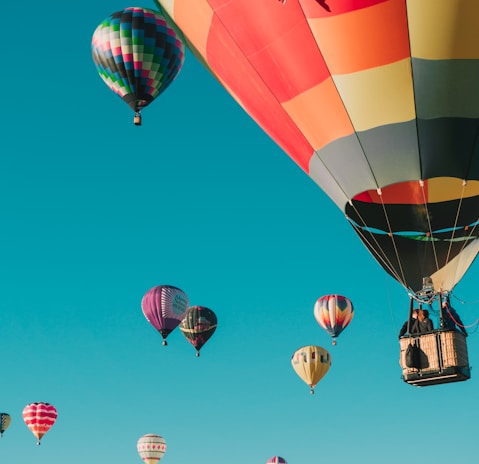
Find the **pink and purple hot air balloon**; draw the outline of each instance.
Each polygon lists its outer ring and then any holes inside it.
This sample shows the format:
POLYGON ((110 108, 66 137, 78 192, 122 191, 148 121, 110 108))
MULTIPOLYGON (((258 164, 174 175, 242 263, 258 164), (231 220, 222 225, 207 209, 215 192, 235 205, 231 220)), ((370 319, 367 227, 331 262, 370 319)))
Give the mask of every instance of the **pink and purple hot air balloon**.
POLYGON ((167 345, 166 338, 180 323, 184 317, 189 307, 189 301, 187 296, 183 291, 176 287, 169 285, 161 285, 151 288, 144 296, 141 303, 143 313, 148 321, 163 337, 163 345, 167 345))
POLYGON ((317 300, 314 306, 314 316, 319 325, 329 333, 333 339, 332 344, 336 345, 336 337, 348 326, 352 319, 354 314, 354 309, 351 301, 346 297, 334 294, 323 296, 317 300))

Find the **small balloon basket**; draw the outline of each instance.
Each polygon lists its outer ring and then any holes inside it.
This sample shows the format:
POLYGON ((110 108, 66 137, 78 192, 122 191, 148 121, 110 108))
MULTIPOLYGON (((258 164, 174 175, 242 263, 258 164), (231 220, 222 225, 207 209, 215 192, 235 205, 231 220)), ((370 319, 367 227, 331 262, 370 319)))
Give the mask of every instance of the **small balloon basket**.
POLYGON ((408 336, 400 338, 400 365, 402 369, 402 379, 408 384, 420 387, 468 380, 470 376, 470 369, 465 335, 456 330, 439 330, 417 336, 408 336))

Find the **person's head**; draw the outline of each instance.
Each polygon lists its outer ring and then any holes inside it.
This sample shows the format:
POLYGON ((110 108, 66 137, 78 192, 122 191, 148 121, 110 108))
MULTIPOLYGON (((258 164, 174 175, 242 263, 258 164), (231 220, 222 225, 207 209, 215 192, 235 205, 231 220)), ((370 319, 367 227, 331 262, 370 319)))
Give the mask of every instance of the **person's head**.
POLYGON ((418 317, 418 309, 416 308, 414 309, 413 309, 411 314, 413 319, 417 319, 418 317))
POLYGON ((425 309, 421 309, 420 311, 419 309, 419 313, 418 317, 420 321, 422 321, 427 318, 429 317, 429 311, 425 309))

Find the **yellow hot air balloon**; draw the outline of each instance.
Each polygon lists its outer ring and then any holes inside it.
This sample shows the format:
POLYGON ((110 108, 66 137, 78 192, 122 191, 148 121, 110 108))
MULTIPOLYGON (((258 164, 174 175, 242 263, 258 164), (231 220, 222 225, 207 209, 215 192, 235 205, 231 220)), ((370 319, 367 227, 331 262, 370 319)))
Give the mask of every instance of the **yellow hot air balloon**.
POLYGON ((314 389, 317 384, 327 373, 331 365, 331 357, 328 351, 319 346, 310 345, 299 348, 293 355, 291 361, 294 370, 303 381, 310 386, 310 393, 314 394, 314 389))

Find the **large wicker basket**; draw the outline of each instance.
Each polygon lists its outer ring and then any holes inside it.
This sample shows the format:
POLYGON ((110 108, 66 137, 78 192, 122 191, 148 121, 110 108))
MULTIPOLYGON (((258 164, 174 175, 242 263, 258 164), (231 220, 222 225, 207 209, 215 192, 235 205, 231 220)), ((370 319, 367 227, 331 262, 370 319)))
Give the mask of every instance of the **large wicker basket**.
POLYGON ((452 382, 463 381, 470 378, 470 371, 466 341, 465 337, 462 333, 455 330, 436 330, 434 332, 417 336, 409 336, 400 338, 400 365, 402 369, 402 377, 404 381, 412 385, 419 386, 433 385, 452 382), (411 367, 406 365, 406 352, 411 343, 416 349, 417 354, 415 366, 411 367))

